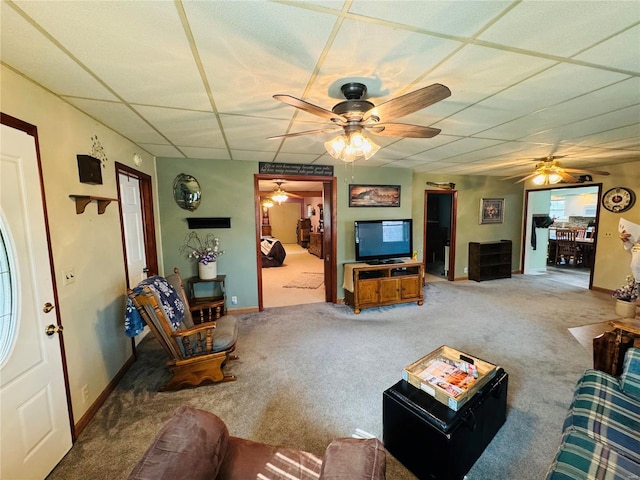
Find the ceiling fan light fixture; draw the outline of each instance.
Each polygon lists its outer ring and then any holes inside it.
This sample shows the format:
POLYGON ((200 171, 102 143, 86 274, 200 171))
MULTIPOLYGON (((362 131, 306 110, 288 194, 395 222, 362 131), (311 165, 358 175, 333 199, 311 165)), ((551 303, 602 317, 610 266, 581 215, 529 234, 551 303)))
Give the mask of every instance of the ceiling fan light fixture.
POLYGON ((550 184, 554 184, 559 183, 562 179, 562 177, 557 173, 554 172, 548 175, 548 180, 550 184))
POLYGON ((328 141, 324 144, 326 150, 332 157, 343 161, 349 163, 354 161, 360 157, 364 157, 364 159, 368 159, 376 153, 381 147, 359 132, 355 132, 348 136, 340 135, 328 141))
POLYGON ((267 198, 262 202, 262 206, 266 208, 270 208, 274 206, 274 203, 272 199, 271 198, 267 198))
POLYGON ((275 190, 273 195, 271 196, 272 200, 280 204, 288 199, 288 195, 282 189, 278 189, 276 190, 275 190))

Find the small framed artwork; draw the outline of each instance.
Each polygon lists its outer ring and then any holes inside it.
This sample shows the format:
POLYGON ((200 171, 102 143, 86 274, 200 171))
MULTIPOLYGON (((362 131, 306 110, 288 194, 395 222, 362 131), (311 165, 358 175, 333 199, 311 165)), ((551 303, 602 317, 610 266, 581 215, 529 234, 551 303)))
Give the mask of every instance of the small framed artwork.
POLYGON ((504 198, 481 198, 480 215, 480 224, 488 224, 503 223, 504 213, 504 198))
POLYGON ((373 185, 349 184, 349 207, 400 207, 400 185, 373 185))

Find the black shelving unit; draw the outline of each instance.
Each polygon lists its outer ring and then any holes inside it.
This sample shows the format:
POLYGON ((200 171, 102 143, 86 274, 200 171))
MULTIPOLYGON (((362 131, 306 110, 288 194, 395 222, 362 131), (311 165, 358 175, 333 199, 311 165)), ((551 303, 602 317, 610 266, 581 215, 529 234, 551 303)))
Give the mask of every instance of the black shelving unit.
POLYGON ((502 278, 511 278, 512 243, 509 239, 490 242, 469 242, 469 280, 481 281, 502 278))

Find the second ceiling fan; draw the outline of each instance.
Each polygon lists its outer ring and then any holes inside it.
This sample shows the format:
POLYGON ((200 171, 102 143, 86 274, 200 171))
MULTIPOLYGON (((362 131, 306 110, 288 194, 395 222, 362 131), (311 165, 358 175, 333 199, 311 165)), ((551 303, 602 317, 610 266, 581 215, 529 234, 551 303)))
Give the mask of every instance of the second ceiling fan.
POLYGON ((565 156, 558 156, 552 155, 546 157, 534 159, 539 163, 536 164, 534 172, 523 176, 519 175, 503 178, 505 180, 521 177, 516 183, 520 183, 532 178, 532 181, 538 185, 556 184, 561 182, 566 183, 581 183, 585 181, 585 175, 609 175, 609 172, 596 170, 579 169, 562 167, 556 160, 565 156))
POLYGON ((378 146, 373 150, 363 133, 367 132, 375 135, 404 138, 431 138, 440 133, 440 129, 424 126, 391 122, 396 119, 408 115, 451 96, 451 92, 445 85, 433 84, 387 101, 377 106, 365 99, 367 88, 363 83, 351 82, 343 85, 341 90, 346 99, 329 110, 290 95, 282 94, 274 95, 275 99, 311 114, 330 120, 331 124, 323 128, 274 136, 269 139, 280 139, 312 134, 325 133, 342 130, 342 134, 326 143, 325 146, 329 154, 344 161, 353 161, 360 157, 368 158, 378 150, 378 146))

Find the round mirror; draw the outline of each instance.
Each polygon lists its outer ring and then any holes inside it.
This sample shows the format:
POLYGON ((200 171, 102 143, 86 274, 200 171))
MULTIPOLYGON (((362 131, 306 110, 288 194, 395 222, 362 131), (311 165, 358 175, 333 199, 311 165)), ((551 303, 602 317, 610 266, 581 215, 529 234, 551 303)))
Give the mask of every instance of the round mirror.
POLYGON ((185 174, 180 174, 175 179, 173 187, 174 198, 179 207, 192 211, 196 210, 200 203, 201 199, 201 191, 199 183, 193 176, 185 174))

